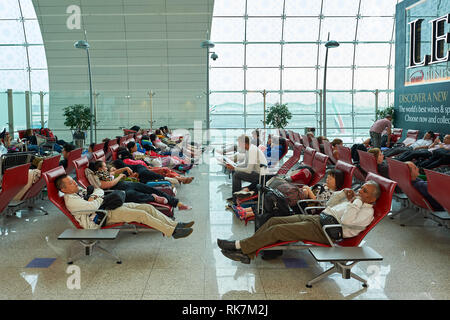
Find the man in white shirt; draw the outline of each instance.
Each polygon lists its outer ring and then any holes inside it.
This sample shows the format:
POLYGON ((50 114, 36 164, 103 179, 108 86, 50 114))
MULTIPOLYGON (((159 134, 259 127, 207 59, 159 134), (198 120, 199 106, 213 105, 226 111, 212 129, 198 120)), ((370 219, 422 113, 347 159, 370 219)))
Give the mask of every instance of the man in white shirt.
POLYGON ((261 170, 263 170, 262 172, 264 175, 267 165, 267 160, 263 152, 259 148, 254 145, 250 143, 250 139, 247 135, 243 135, 238 138, 238 148, 245 151, 245 159, 241 162, 234 166, 230 164, 226 164, 226 167, 233 172, 232 181, 232 187, 233 199, 236 200, 234 194, 236 192, 242 190, 242 181, 245 181, 253 183, 258 183, 261 170))
POLYGON ((396 147, 385 151, 384 154, 387 157, 391 157, 402 153, 408 151, 424 149, 426 149, 432 144, 435 139, 435 136, 433 131, 429 131, 424 135, 423 139, 420 139, 414 142, 408 146, 400 147, 396 147))
MULTIPOLYGON (((186 237, 192 233, 193 229, 191 228, 194 222, 184 223, 178 223, 165 216, 164 214, 155 209, 152 205, 144 203, 124 203, 121 207, 107 211, 106 225, 110 225, 120 223, 138 222, 160 231, 167 236, 171 236, 176 239, 186 237)), ((87 201, 83 198, 86 196, 86 190, 79 187, 75 180, 67 175, 62 175, 55 180, 56 189, 64 193, 64 199, 67 209, 72 213, 74 217, 84 229, 97 229, 100 227, 95 221, 96 214, 95 211, 99 209, 103 202, 103 197, 104 193, 102 189, 96 188, 87 201)))
MULTIPOLYGON (((257 250, 268 245, 286 241, 302 241, 306 240, 321 243, 330 244, 323 230, 319 215, 293 215, 285 217, 272 217, 252 236, 243 240, 237 241, 229 241, 218 239, 217 242, 224 255, 230 259, 244 263, 249 264, 251 259, 253 259, 257 250)), ((357 195, 350 189, 346 189, 334 193, 332 197, 328 200, 326 208, 323 213, 333 216, 342 227, 343 238, 354 237, 367 227, 372 222, 374 213, 373 205, 379 197, 381 193, 379 185, 374 181, 368 181, 362 186, 357 195)))

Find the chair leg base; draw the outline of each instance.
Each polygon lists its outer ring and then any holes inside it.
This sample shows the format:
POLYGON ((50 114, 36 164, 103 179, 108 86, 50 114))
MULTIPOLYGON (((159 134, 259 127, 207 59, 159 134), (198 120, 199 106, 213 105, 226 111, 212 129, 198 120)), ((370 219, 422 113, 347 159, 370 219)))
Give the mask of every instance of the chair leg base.
POLYGON ((82 241, 84 240, 80 241, 80 242, 83 247, 83 251, 78 253, 76 256, 69 256, 67 264, 71 265, 76 260, 86 256, 91 256, 94 249, 94 247, 106 255, 115 259, 117 264, 122 264, 121 260, 117 255, 101 246, 99 241, 82 241), (84 255, 83 253, 84 250, 84 255))
POLYGON ((337 273, 341 274, 343 279, 348 279, 352 278, 359 281, 363 283, 362 286, 366 288, 367 287, 368 287, 367 281, 352 272, 351 273, 351 269, 357 262, 350 263, 349 265, 339 262, 335 262, 337 263, 333 263, 333 267, 330 268, 311 280, 306 284, 307 289, 308 288, 312 288, 312 285, 317 282, 327 277, 332 274, 337 273))

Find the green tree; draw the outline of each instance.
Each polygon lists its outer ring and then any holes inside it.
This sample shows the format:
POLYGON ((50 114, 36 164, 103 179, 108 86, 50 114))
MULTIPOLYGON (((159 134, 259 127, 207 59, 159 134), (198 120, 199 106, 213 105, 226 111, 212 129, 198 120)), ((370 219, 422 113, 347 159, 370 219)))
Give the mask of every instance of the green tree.
POLYGON ((395 118, 395 112, 394 107, 395 106, 391 105, 390 106, 383 109, 378 109, 376 112, 376 120, 382 119, 386 117, 387 115, 391 115, 392 117, 392 122, 394 122, 395 118))
POLYGON ((64 108, 64 112, 65 120, 64 125, 75 131, 76 133, 83 132, 87 131, 90 127, 90 122, 94 115, 90 113, 90 108, 84 105, 80 104, 75 104, 64 108))
POLYGON ((277 103, 276 104, 270 107, 266 118, 266 125, 270 125, 274 128, 281 129, 285 128, 288 124, 288 120, 292 119, 292 115, 287 106, 287 104, 283 104, 277 103))

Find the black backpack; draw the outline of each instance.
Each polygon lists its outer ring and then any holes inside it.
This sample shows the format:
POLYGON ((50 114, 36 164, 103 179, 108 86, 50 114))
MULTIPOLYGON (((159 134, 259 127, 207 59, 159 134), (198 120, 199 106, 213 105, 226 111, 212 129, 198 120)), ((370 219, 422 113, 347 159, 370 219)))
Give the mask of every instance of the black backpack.
MULTIPOLYGON (((281 216, 288 216, 294 214, 292 210, 289 205, 289 200, 279 190, 273 189, 269 187, 263 187, 260 191, 260 198, 264 192, 263 212, 255 215, 255 231, 257 230, 266 222, 272 217, 281 216)), ((262 251, 261 253, 262 259, 267 260, 274 259, 282 255, 282 250, 272 250, 268 251, 262 251)))
POLYGON ((263 187, 260 193, 264 193, 263 198, 264 198, 263 209, 263 213, 255 215, 255 231, 259 229, 264 223, 272 217, 281 216, 288 216, 293 214, 293 213, 289 205, 289 202, 285 195, 278 190, 267 187, 263 187))

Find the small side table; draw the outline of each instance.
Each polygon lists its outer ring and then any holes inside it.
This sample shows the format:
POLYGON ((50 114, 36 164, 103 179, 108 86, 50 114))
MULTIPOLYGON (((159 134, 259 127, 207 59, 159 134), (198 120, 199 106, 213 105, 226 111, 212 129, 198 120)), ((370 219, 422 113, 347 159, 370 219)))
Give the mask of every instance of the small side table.
POLYGON ((333 264, 333 267, 327 270, 307 283, 306 287, 311 288, 313 283, 317 282, 326 277, 334 273, 340 273, 344 279, 348 279, 353 278, 362 282, 363 282, 363 287, 367 287, 367 281, 351 272, 351 268, 357 263, 361 261, 379 261, 383 260, 383 257, 370 247, 315 247, 308 249, 317 262, 329 262, 333 264))
MULTIPOLYGON (((98 249, 102 252, 116 259, 117 265, 122 263, 119 257, 112 252, 100 246, 100 240, 115 240, 121 230, 115 229, 67 229, 58 237, 58 240, 75 240, 79 241, 84 248, 84 252, 84 256, 90 256, 92 253, 95 246, 98 249)), ((75 259, 70 255, 68 260, 68 264, 72 264, 75 259)), ((79 258, 83 253, 79 253, 76 257, 79 258)))

